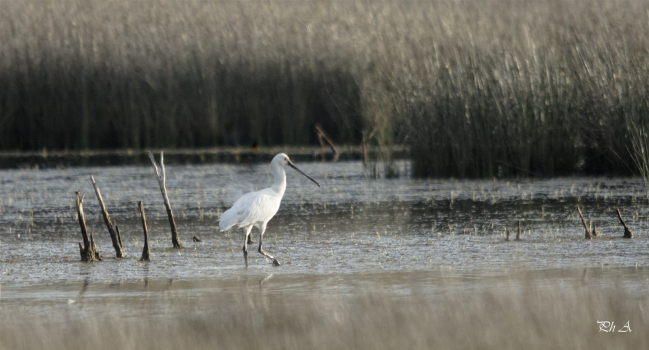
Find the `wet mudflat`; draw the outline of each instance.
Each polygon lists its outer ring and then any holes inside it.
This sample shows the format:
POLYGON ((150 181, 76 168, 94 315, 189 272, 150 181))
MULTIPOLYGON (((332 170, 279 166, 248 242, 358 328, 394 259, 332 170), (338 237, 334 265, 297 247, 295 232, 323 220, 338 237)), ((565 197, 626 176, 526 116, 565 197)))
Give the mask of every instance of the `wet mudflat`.
MULTIPOLYGON (((644 297, 649 287, 649 241, 647 237, 647 200, 642 179, 619 178, 573 178, 529 180, 416 180, 408 177, 408 162, 399 163, 402 175, 396 179, 370 179, 360 162, 302 162, 297 165, 324 185, 319 188, 289 169, 288 186, 281 209, 267 227, 263 246, 283 264, 276 268, 253 249, 249 254, 250 267, 245 270, 242 255, 243 234, 238 230, 218 232, 217 217, 242 194, 271 185, 267 164, 223 165, 167 165, 167 187, 184 249, 171 249, 170 232, 162 200, 151 166, 93 167, 38 170, 5 170, 0 172, 0 305, 3 320, 31 322, 36 319, 52 322, 59 316, 78 322, 100 314, 122 319, 175 322, 188 319, 208 328, 250 313, 264 315, 302 311, 310 321, 326 319, 373 302, 387 307, 375 316, 392 321, 415 303, 429 305, 445 302, 460 310, 474 303, 514 301, 519 309, 534 315, 545 309, 520 295, 531 294, 569 313, 589 307, 589 297, 608 307, 586 315, 587 330, 597 332, 596 317, 631 317, 638 327, 644 327, 649 305, 644 297), (76 190, 87 191, 84 207, 89 228, 94 225, 95 239, 106 261, 90 264, 80 263, 77 242, 82 241, 72 198, 76 190), (119 223, 127 259, 116 260, 88 177, 94 174, 113 220, 119 223), (143 245, 137 203, 141 199, 145 204, 152 249, 152 263, 138 262, 143 245), (588 221, 596 221, 599 238, 587 242, 575 207, 579 206, 588 221), (621 239, 623 231, 614 212, 618 208, 637 238, 621 239), (504 242, 506 229, 515 234, 521 219, 522 241, 504 242), (191 241, 194 235, 203 242, 191 241)), ((490 310, 472 307, 478 318, 489 317, 490 310)), ((267 328, 265 317, 255 327, 267 328)), ((279 348, 292 347, 280 341, 279 348)), ((298 342, 302 346, 315 344, 298 342)))

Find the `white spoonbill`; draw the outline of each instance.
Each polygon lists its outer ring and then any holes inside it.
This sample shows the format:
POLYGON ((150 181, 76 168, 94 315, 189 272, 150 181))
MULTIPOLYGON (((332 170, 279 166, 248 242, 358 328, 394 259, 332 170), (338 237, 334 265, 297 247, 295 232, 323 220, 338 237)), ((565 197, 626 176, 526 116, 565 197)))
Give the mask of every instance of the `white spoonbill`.
POLYGON ((272 259, 275 266, 280 266, 279 262, 272 256, 266 253, 262 248, 262 240, 267 224, 273 217, 279 209, 281 201, 286 189, 286 175, 284 167, 287 166, 291 167, 312 181, 320 187, 320 184, 300 170, 293 164, 285 153, 280 153, 275 156, 271 162, 271 171, 274 177, 274 183, 271 187, 255 192, 247 193, 236 201, 233 206, 222 214, 219 219, 219 225, 222 231, 227 231, 235 226, 243 228, 245 233, 243 249, 244 259, 247 267, 248 266, 247 259, 249 236, 253 226, 257 227, 260 233, 258 251, 267 258, 272 259))

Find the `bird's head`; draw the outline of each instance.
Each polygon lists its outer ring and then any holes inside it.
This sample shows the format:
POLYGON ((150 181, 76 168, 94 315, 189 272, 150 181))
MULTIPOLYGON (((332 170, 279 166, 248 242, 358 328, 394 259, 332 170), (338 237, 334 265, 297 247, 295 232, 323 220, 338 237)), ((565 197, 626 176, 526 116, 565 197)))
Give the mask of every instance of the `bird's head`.
POLYGON ((299 169, 293 164, 288 156, 284 153, 278 153, 273 159, 271 163, 272 164, 276 164, 282 167, 287 166, 288 166, 294 169, 315 183, 320 188, 320 184, 316 181, 307 175, 299 169))
POLYGON ((279 153, 273 158, 272 163, 275 163, 283 167, 289 165, 287 164, 292 164, 289 157, 284 153, 279 153))

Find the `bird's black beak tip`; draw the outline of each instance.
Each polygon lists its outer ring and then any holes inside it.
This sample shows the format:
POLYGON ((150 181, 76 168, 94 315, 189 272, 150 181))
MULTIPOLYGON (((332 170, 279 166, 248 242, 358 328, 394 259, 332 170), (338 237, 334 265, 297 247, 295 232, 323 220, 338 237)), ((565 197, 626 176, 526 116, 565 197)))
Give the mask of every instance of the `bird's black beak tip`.
POLYGON ((322 186, 319 183, 309 176, 296 167, 290 160, 287 160, 287 165, 299 172, 299 173, 303 175, 320 187, 322 186))

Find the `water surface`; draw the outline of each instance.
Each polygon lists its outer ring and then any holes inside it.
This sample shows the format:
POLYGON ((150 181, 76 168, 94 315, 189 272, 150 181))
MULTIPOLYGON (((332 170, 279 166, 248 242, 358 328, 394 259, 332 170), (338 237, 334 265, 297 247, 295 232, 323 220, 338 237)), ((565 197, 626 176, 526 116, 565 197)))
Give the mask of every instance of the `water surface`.
POLYGON ((586 280, 595 285, 614 285, 636 294, 649 287, 646 194, 641 179, 615 178, 580 178, 505 180, 420 180, 409 177, 409 162, 399 162, 401 177, 394 179, 372 179, 360 161, 346 161, 334 163, 302 162, 296 165, 323 184, 320 188, 288 168, 288 187, 280 210, 268 225, 263 246, 283 264, 276 268, 253 249, 249 256, 250 267, 245 270, 241 249, 243 242, 241 230, 218 232, 217 217, 244 193, 267 187, 272 183, 267 164, 167 165, 167 186, 184 249, 172 249, 167 218, 152 166, 88 167, 36 170, 0 170, 0 307, 35 312, 63 310, 73 305, 92 305, 94 299, 113 300, 128 314, 134 300, 147 300, 147 312, 163 315, 169 307, 165 295, 193 299, 209 293, 244 291, 249 289, 288 293, 291 299, 316 292, 355 296, 360 291, 383 290, 397 297, 414 293, 432 295, 456 288, 466 290, 503 285, 511 288, 535 278, 541 284, 558 285, 586 280), (78 242, 82 241, 72 198, 77 190, 87 192, 84 205, 88 226, 94 227, 95 239, 106 261, 90 264, 79 263, 78 242), (88 176, 94 174, 112 218, 119 224, 128 258, 117 261, 88 176), (152 249, 152 263, 138 262, 144 242, 136 202, 142 200, 145 204, 152 249), (586 242, 576 207, 580 206, 588 222, 596 221, 600 238, 586 242), (614 212, 618 207, 637 238, 621 239, 623 231, 614 212), (505 230, 515 233, 520 219, 523 240, 505 242, 505 230), (203 242, 192 242, 194 235, 203 242))

